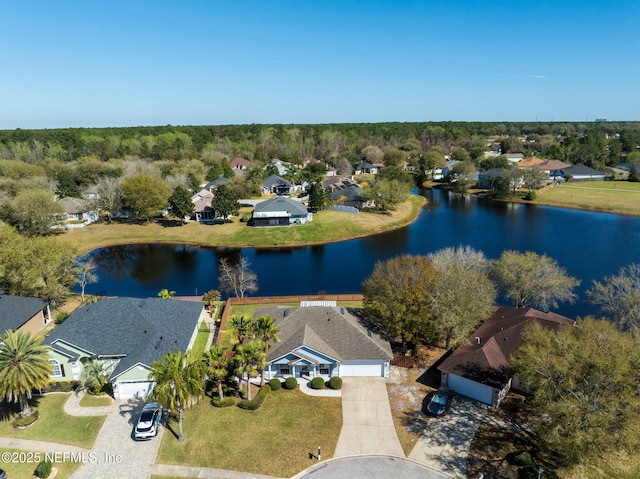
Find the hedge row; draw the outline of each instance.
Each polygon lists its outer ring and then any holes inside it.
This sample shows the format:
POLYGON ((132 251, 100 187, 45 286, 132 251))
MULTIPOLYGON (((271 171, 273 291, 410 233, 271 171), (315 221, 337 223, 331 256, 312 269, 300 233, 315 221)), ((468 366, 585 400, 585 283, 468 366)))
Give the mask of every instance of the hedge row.
POLYGON ((242 400, 237 403, 237 407, 248 410, 257 410, 262 404, 267 395, 270 393, 271 389, 270 385, 266 383, 260 390, 257 394, 255 398, 251 400, 242 400))

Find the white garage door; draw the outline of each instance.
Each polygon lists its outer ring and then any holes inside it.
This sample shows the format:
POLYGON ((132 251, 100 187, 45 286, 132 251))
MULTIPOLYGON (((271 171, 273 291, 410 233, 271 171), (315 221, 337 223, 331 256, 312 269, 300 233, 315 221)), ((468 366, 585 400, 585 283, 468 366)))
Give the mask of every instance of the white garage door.
POLYGON ((119 381, 114 384, 114 397, 117 399, 129 399, 131 398, 146 399, 153 387, 153 382, 146 381, 140 382, 123 382, 119 381))
POLYGON ((352 361, 343 363, 340 367, 340 376, 381 377, 383 376, 383 363, 376 363, 361 361, 352 361))
POLYGON ((460 394, 490 405, 492 404, 493 393, 493 389, 490 387, 476 382, 463 377, 452 374, 448 374, 448 387, 460 394))

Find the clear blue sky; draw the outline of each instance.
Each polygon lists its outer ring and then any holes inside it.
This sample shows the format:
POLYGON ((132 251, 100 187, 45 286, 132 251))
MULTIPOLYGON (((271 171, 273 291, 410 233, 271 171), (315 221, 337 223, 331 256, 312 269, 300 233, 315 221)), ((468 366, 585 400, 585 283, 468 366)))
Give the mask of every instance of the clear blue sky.
POLYGON ((0 10, 0 129, 154 125, 277 123, 328 123, 398 121, 543 121, 640 120, 640 0, 545 0, 475 1, 437 0, 408 1, 300 0, 211 1, 203 0, 81 0, 4 1, 0 10))

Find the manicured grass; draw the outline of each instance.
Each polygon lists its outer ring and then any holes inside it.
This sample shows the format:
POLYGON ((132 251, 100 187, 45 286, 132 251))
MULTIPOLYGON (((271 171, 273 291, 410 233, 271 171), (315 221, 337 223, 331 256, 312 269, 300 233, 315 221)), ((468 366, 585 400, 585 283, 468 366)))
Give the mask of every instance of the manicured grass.
MULTIPOLYGON (((5 453, 15 454, 12 458, 18 459, 9 463, 0 460, 0 468, 5 470, 11 479, 33 479, 35 470, 38 464, 37 458, 39 456, 41 460, 46 460, 45 453, 41 452, 25 451, 13 449, 6 449, 0 448, 0 457, 5 453)), ((81 462, 70 462, 54 462, 53 465, 58 471, 55 477, 58 479, 68 479, 80 466, 81 462)))
POLYGON ((106 418, 100 416, 84 417, 68 416, 63 410, 64 402, 69 398, 69 394, 52 393, 42 397, 33 398, 31 402, 39 411, 40 417, 37 423, 26 429, 14 429, 11 423, 19 412, 19 408, 13 403, 0 403, 0 436, 47 441, 52 441, 57 443, 74 445, 80 447, 91 448, 106 418))
POLYGON ((596 181, 592 182, 570 182, 548 188, 538 194, 538 199, 536 203, 563 207, 605 212, 634 215, 640 215, 640 183, 605 181, 596 181))
MULTIPOLYGON (((145 243, 159 242, 231 247, 286 247, 328 243, 375 234, 407 225, 416 218, 424 201, 423 197, 411 194, 407 201, 400 205, 397 210, 389 214, 379 214, 363 212, 356 214, 327 210, 314 214, 314 219, 310 224, 288 227, 259 228, 249 227, 236 218, 229 224, 204 225, 193 222, 183 226, 169 226, 169 221, 163 221, 140 224, 118 223, 108 224, 93 224, 87 227, 64 232, 58 238, 63 241, 70 241, 78 244, 82 253, 101 247, 120 244, 145 243)), ((250 212, 251 208, 241 209, 241 217, 243 212, 250 212)))
POLYGON ((83 407, 99 407, 108 406, 112 404, 113 400, 110 396, 106 395, 100 396, 95 396, 91 394, 85 393, 81 399, 79 404, 83 407))
MULTIPOLYGON (((309 459, 309 453, 317 453, 317 448, 321 445, 323 459, 333 456, 342 424, 341 398, 316 397, 308 396, 297 390, 291 391, 279 390, 271 392, 260 409, 253 411, 243 410, 237 407, 213 408, 206 398, 184 413, 184 427, 185 441, 181 443, 169 432, 164 434, 157 462, 161 463, 208 467, 286 477, 290 477, 315 463, 315 459, 309 459)), ((177 430, 177 424, 173 423, 172 428, 177 430)))
POLYGON ((197 357, 201 356, 205 349, 206 343, 208 339, 209 333, 208 325, 204 322, 202 322, 199 327, 194 344, 192 348, 193 352, 197 357))

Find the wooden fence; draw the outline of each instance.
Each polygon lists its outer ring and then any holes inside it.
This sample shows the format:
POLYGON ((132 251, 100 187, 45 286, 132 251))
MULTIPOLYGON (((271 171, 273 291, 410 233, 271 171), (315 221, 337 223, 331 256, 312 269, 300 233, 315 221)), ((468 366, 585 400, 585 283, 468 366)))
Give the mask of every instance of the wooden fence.
POLYGON ((413 357, 409 356, 394 354, 394 356, 390 363, 392 365, 399 366, 397 367, 412 368, 416 365, 413 357))

